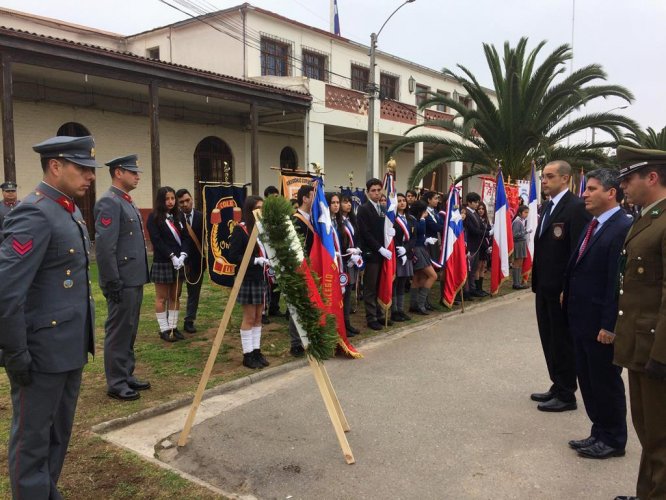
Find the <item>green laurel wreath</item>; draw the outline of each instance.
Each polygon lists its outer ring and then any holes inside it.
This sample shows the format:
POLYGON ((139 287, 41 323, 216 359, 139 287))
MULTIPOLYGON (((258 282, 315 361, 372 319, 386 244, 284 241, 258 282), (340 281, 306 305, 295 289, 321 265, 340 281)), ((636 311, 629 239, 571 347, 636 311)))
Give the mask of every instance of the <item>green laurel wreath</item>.
MULTIPOLYGON (((338 341, 335 317, 327 313, 325 324, 319 324, 322 312, 311 302, 305 278, 297 269, 302 265, 292 247, 293 243, 287 236, 290 232, 288 226, 291 222, 291 217, 294 211, 290 201, 280 196, 273 196, 265 199, 263 206, 261 223, 264 231, 260 236, 261 241, 269 245, 275 252, 278 265, 273 266, 279 288, 286 301, 296 310, 302 327, 306 333, 310 343, 307 350, 308 355, 319 361, 331 358, 334 354, 338 341)), ((313 277, 317 283, 317 277, 313 273, 313 277)), ((303 242, 301 237, 300 243, 303 248, 303 242)))

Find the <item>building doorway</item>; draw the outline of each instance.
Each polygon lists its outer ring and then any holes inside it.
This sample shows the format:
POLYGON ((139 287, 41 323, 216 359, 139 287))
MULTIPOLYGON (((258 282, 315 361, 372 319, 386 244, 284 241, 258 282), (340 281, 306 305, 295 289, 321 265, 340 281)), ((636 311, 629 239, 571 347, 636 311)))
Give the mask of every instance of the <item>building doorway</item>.
POLYGON ((199 142, 195 150, 194 157, 194 191, 195 205, 200 211, 203 206, 203 199, 202 194, 204 183, 214 183, 233 182, 233 159, 231 150, 225 141, 213 136, 209 136, 199 142))
POLYGON ((283 148, 280 154, 280 168, 283 169, 295 170, 298 166, 298 158, 295 150, 288 146, 283 148))
MULTIPOLYGON (((96 200, 96 181, 93 182, 84 196, 75 200, 82 213, 83 218, 86 224, 91 241, 94 241, 95 234, 94 223, 94 207, 96 200)), ((56 135, 61 136, 82 137, 92 135, 87 128, 80 123, 72 122, 67 122, 59 128, 56 135)))

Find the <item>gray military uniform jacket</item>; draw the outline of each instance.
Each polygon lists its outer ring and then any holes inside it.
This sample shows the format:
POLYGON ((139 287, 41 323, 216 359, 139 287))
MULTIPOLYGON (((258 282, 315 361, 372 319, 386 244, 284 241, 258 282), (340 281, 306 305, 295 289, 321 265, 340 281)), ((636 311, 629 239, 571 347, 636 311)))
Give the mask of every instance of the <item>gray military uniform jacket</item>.
POLYGON ((128 194, 112 185, 109 190, 97 201, 94 208, 96 240, 95 245, 96 256, 99 269, 99 279, 100 287, 104 290, 110 282, 121 280, 124 287, 142 286, 149 281, 149 272, 144 232, 141 215, 128 194))
POLYGON ((12 353, 27 348, 32 359, 30 369, 37 372, 60 373, 82 368, 86 364, 88 351, 94 355, 94 305, 89 278, 89 260, 90 244, 85 223, 79 210, 71 199, 42 181, 4 220, 4 240, 0 249, 0 348, 12 353))

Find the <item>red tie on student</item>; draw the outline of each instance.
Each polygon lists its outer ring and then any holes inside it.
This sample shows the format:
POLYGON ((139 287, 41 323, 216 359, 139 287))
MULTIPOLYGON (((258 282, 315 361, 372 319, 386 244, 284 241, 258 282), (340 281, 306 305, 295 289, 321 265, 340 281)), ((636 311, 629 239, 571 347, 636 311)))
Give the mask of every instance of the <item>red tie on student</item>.
POLYGON ((585 234, 585 236, 578 253, 577 262, 579 261, 593 233, 599 222, 595 217, 589 224, 588 228, 585 234))

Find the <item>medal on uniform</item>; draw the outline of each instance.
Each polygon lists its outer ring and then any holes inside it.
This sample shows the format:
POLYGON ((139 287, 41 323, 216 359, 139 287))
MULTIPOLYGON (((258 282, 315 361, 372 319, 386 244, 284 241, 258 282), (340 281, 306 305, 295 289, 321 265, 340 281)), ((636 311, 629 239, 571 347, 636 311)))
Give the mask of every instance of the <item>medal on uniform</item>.
POLYGON ((552 225, 552 231, 553 237, 557 240, 563 239, 564 235, 564 224, 562 223, 557 223, 552 225))
POLYGON ((73 280, 69 279, 65 279, 63 283, 63 287, 68 289, 73 287, 73 280))

